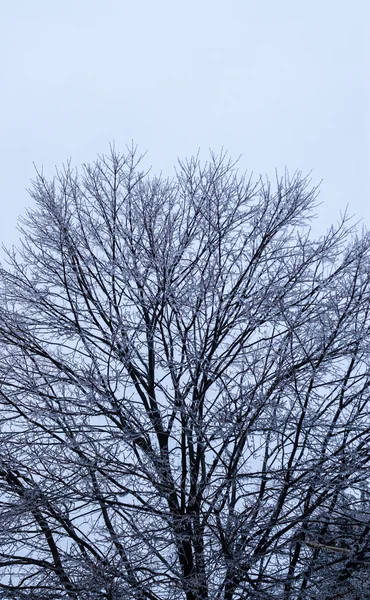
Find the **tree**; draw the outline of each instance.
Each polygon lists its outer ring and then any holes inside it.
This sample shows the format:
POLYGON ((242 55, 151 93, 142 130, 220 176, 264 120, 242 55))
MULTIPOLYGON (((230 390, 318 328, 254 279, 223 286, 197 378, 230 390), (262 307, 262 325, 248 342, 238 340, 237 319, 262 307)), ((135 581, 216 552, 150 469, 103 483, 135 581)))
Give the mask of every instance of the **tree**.
POLYGON ((370 236, 357 233, 346 217, 315 241, 309 227, 318 193, 302 175, 277 177, 275 189, 264 178, 255 183, 240 174, 224 154, 204 165, 196 158, 180 163, 173 181, 143 172, 135 149, 121 155, 113 151, 77 173, 68 165, 50 182, 39 172, 30 191, 35 204, 22 221, 20 247, 9 251, 0 273, 1 526, 0 543, 1 599, 217 600, 276 599, 286 600, 329 597, 323 582, 340 571, 347 599, 357 597, 350 587, 355 577, 369 583, 369 518, 364 505, 346 512, 341 537, 336 535, 344 497, 359 498, 369 473, 370 449, 369 390, 369 310, 370 236))

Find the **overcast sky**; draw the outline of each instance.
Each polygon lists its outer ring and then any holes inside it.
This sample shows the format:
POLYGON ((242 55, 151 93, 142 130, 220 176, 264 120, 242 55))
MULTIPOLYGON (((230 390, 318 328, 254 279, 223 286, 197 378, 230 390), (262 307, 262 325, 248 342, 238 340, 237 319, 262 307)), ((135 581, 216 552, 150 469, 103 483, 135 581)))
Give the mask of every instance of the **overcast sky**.
POLYGON ((16 219, 31 202, 26 191, 33 173, 32 161, 51 176, 55 167, 70 158, 77 165, 109 150, 109 143, 115 140, 117 150, 134 140, 142 151, 148 150, 147 163, 169 175, 177 159, 202 150, 226 148, 233 158, 242 154, 240 166, 256 173, 273 173, 274 168, 313 172, 313 183, 323 180, 321 188, 318 231, 334 222, 348 203, 351 212, 370 226, 369 177, 370 151, 369 45, 370 5, 369 0, 129 0, 16 0, 1 3, 0 44, 2 65, 1 80, 1 205, 0 240, 7 245, 17 242, 16 219))

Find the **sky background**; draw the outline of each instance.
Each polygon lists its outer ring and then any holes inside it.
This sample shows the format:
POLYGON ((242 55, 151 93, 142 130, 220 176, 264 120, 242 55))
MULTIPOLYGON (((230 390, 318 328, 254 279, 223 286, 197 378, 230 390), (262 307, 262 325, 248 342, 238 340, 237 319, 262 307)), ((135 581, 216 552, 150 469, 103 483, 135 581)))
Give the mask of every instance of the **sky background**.
POLYGON ((370 4, 368 0, 185 0, 19 0, 0 3, 1 109, 1 155, 0 159, 1 191, 0 241, 8 246, 17 242, 16 219, 32 202, 25 190, 34 174, 33 162, 51 178, 55 168, 70 158, 75 165, 94 160, 97 154, 109 151, 109 143, 115 141, 118 151, 134 140, 142 151, 148 151, 146 162, 156 172, 172 175, 177 158, 189 157, 200 149, 204 157, 210 148, 217 152, 224 146, 233 158, 242 155, 239 167, 255 174, 300 170, 305 174, 312 170, 313 184, 322 181, 316 231, 321 234, 349 205, 349 212, 370 226, 369 177, 370 149, 370 60, 370 4))

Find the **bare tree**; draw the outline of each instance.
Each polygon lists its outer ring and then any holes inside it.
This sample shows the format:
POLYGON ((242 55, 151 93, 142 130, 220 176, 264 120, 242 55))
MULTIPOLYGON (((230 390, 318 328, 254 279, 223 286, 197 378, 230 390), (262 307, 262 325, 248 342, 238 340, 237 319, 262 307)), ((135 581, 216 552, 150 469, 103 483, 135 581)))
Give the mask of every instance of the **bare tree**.
POLYGON ((125 157, 114 152, 83 168, 80 175, 67 166, 50 182, 39 172, 30 192, 36 204, 23 221, 20 248, 9 252, 0 274, 0 345, 1 458, 0 597, 4 599, 217 600, 329 598, 328 577, 344 582, 330 597, 365 598, 358 590, 370 582, 370 520, 366 502, 358 504, 370 469, 369 381, 370 237, 366 232, 358 236, 345 217, 322 238, 313 240, 309 227, 318 194, 300 174, 278 178, 274 189, 263 178, 255 184, 239 174, 226 156, 214 157, 204 167, 197 158, 180 164, 173 181, 142 173, 135 150, 128 150, 125 157))

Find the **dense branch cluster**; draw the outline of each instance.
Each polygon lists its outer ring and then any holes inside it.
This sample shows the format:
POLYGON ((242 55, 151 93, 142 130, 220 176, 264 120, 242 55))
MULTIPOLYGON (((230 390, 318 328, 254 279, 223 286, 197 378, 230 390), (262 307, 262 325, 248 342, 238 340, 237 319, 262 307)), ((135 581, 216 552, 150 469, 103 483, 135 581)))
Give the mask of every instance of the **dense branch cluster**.
POLYGON ((370 586, 370 505, 367 486, 370 457, 369 349, 370 237, 348 227, 346 218, 315 241, 308 227, 318 192, 299 174, 277 178, 275 188, 263 179, 254 184, 240 174, 225 156, 214 157, 203 166, 197 158, 180 164, 173 180, 152 177, 140 170, 140 158, 130 149, 124 156, 114 152, 76 173, 68 166, 50 182, 39 172, 31 192, 35 205, 23 221, 21 247, 8 253, 0 275, 0 598, 7 600, 135 600, 360 599, 370 586))

